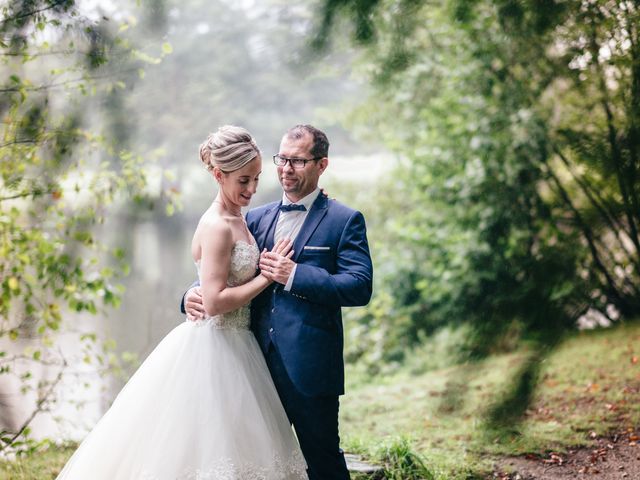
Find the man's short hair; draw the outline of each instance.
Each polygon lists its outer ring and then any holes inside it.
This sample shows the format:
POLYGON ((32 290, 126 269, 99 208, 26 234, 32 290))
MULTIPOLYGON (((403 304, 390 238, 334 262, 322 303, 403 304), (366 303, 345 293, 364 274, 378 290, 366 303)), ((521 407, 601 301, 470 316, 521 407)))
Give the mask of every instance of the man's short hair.
POLYGON ((286 132, 286 136, 291 139, 295 139, 297 140, 303 138, 307 133, 312 135, 313 140, 313 144, 310 152, 314 158, 322 158, 328 156, 329 142, 325 133, 310 125, 307 124, 303 125, 297 125, 291 128, 286 132))

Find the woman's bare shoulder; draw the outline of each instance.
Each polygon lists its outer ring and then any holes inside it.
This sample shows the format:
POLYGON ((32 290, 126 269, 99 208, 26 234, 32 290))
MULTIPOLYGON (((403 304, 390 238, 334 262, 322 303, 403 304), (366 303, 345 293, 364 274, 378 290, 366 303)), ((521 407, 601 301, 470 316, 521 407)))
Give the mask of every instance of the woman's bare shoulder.
POLYGON ((232 227, 226 219, 214 212, 207 211, 201 218, 196 229, 196 235, 203 241, 207 241, 216 240, 225 243, 231 243, 233 235, 232 227))

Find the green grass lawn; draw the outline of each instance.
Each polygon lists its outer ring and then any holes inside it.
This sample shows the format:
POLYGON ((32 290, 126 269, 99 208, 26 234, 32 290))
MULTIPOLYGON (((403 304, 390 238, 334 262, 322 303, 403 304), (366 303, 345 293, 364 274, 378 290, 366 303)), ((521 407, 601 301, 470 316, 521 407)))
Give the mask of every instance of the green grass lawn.
POLYGON ((418 374, 402 371, 389 377, 377 379, 368 385, 362 385, 357 375, 353 382, 361 384, 348 390, 348 395, 342 400, 341 429, 345 447, 375 458, 380 456, 380 447, 399 438, 407 438, 413 450, 421 456, 438 479, 459 479, 476 478, 490 470, 494 456, 561 451, 570 446, 589 444, 590 435, 639 427, 640 418, 640 324, 636 323, 607 330, 581 332, 566 341, 544 361, 540 375, 540 384, 531 406, 521 424, 514 424, 501 431, 485 428, 486 411, 506 389, 509 380, 526 357, 526 351, 493 357, 476 364, 469 364, 418 374))
MULTIPOLYGON (((504 431, 487 430, 484 426, 485 413, 507 387, 508 381, 527 356, 526 350, 490 358, 478 363, 419 373, 419 351, 412 360, 411 367, 389 376, 374 379, 367 383, 353 371, 347 373, 350 385, 341 403, 341 430, 345 449, 391 465, 387 474, 389 479, 430 478, 417 467, 413 452, 423 459, 436 480, 479 478, 490 469, 496 456, 561 451, 571 446, 587 445, 593 432, 598 434, 640 427, 640 322, 611 329, 579 333, 566 341, 544 362, 540 376, 540 386, 523 422, 504 431)), ((14 462, 0 462, 0 480, 53 479, 72 452, 71 448, 50 448, 14 462)))
POLYGON ((62 447, 48 448, 25 457, 21 457, 13 461, 0 461, 0 480, 50 480, 55 479, 67 460, 73 452, 74 448, 70 446, 68 447, 62 447))

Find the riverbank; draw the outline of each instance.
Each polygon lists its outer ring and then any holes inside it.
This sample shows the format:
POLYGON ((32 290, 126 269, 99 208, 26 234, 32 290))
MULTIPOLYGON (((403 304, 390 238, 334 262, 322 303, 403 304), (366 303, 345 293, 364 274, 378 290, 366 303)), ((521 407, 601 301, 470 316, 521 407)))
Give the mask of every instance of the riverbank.
MULTIPOLYGON (((507 388, 509 379, 527 357, 526 349, 489 358, 481 362, 425 372, 408 369, 364 383, 354 373, 341 404, 341 430, 345 449, 373 462, 387 464, 387 478, 397 480, 429 478, 428 471, 435 480, 465 480, 486 478, 539 480, 570 478, 635 479, 640 477, 640 472, 635 471, 640 452, 640 323, 636 322, 604 330, 580 332, 566 341, 544 361, 540 373, 540 385, 521 423, 502 430, 487 429, 484 420, 487 409, 507 388), (427 470, 420 468, 420 459, 427 470)), ((74 448, 51 447, 14 462, 0 462, 0 480, 54 479, 74 448)), ((353 479, 367 478, 354 474, 353 479)))
MULTIPOLYGON (((552 455, 598 448, 598 440, 627 433, 627 439, 634 439, 640 426, 640 324, 636 322, 608 329, 579 332, 567 340, 546 359, 541 366, 539 387, 521 423, 497 430, 488 428, 484 420, 490 406, 508 390, 509 380, 527 358, 527 350, 491 357, 481 362, 422 373, 401 371, 391 376, 375 379, 371 384, 349 390, 342 403, 342 430, 345 447, 375 460, 380 445, 398 438, 406 439, 412 450, 422 458, 436 479, 496 478, 500 474, 515 473, 523 464, 510 462, 513 458, 538 459, 548 467, 554 463, 552 455)), ((640 447, 633 443, 630 448, 637 449, 640 456, 640 447)), ((582 465, 576 467, 576 479, 582 465)))

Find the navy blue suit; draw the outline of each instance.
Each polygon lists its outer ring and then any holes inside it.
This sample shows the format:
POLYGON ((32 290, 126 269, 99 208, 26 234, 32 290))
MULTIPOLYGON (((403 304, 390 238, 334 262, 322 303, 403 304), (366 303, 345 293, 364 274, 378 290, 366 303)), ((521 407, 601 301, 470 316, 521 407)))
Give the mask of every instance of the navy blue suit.
MULTIPOLYGON (((309 468, 310 480, 348 479, 349 475, 339 446, 338 427, 338 398, 344 391, 343 333, 341 307, 366 305, 369 301, 372 291, 372 268, 363 214, 332 200, 321 192, 313 204, 293 245, 294 254, 292 260, 298 264, 291 290, 287 292, 281 284, 273 284, 251 302, 252 329, 266 358, 275 384, 290 420, 294 426, 309 468)), ((271 250, 274 244, 274 234, 281 202, 275 202, 251 210, 247 215, 247 224, 259 247, 271 250)))

